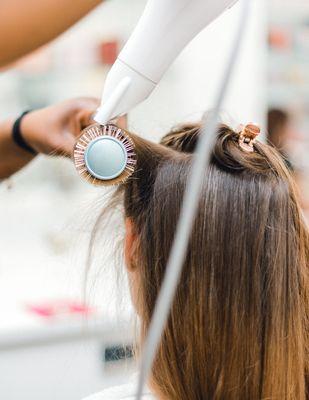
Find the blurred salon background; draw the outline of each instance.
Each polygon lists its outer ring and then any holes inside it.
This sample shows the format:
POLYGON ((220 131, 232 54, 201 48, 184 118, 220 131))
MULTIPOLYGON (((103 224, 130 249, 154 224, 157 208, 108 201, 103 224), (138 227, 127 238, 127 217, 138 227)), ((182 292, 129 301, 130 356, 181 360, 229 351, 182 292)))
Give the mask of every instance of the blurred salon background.
MULTIPOLYGON (((128 300, 126 284, 122 279, 116 286, 114 265, 107 260, 121 234, 116 222, 110 225, 110 242, 102 245, 102 252, 94 269, 89 271, 86 301, 84 295, 86 259, 92 227, 106 196, 104 190, 92 188, 81 181, 70 161, 40 156, 21 172, 0 185, 1 206, 0 211, 0 369, 2 398, 6 400, 53 400, 68 400, 79 399, 88 394, 126 380, 135 365, 131 356, 134 339, 134 325, 128 300)), ((304 211, 309 219, 309 4, 307 0, 255 0, 249 25, 222 113, 223 119, 233 125, 254 121, 262 124, 266 138, 279 148, 296 177, 304 211)), ((16 63, 10 71, 2 70, 0 76, 0 111, 2 119, 16 115, 26 109, 33 109, 75 96, 100 96, 106 74, 139 18, 146 0, 109 0, 52 43, 16 63)), ((175 123, 199 119, 204 111, 212 107, 238 21, 240 8, 238 4, 202 33, 187 47, 168 72, 152 97, 129 115, 129 129, 155 140, 175 123)))

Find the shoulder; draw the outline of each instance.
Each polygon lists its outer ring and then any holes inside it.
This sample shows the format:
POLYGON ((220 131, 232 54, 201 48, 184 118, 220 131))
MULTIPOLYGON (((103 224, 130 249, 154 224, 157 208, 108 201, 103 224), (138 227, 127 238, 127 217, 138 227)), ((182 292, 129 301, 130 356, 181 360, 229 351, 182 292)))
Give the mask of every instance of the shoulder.
MULTIPOLYGON (((90 396, 83 400, 135 400, 136 392, 136 384, 132 383, 130 384, 124 385, 110 388, 103 391, 90 396)), ((149 390, 145 390, 142 400, 156 400, 154 396, 150 392, 149 390)))

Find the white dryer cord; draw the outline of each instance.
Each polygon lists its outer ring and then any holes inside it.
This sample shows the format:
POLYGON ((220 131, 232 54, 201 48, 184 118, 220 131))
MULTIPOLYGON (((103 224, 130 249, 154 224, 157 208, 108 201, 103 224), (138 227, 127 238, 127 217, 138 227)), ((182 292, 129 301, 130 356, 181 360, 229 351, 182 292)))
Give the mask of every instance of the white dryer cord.
POLYGON ((142 356, 136 398, 137 400, 141 400, 144 387, 149 376, 159 343, 167 321, 173 300, 181 274, 193 225, 198 208, 205 170, 209 164, 213 147, 215 143, 219 115, 238 56, 250 13, 250 0, 243 0, 241 15, 239 24, 227 65, 222 81, 214 109, 204 125, 201 136, 198 142, 192 169, 189 176, 178 223, 174 242, 170 253, 165 275, 152 318, 148 334, 146 338, 142 356))

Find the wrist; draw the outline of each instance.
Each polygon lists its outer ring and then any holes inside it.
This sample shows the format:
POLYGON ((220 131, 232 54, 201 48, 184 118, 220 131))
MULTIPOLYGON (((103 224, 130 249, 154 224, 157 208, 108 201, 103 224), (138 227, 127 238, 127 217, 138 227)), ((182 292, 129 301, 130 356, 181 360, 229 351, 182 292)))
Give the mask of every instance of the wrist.
POLYGON ((16 145, 26 152, 32 154, 34 157, 37 153, 33 147, 31 145, 25 136, 23 130, 25 124, 23 123, 25 118, 27 118, 27 117, 30 112, 31 111, 25 111, 17 118, 13 124, 12 129, 12 138, 16 145))
POLYGON ((0 166, 0 179, 6 179, 17 171, 24 166, 34 158, 34 155, 31 154, 22 149, 13 141, 12 136, 12 130, 14 122, 14 119, 7 119, 7 120, 0 122, 0 157, 1 161, 0 166))

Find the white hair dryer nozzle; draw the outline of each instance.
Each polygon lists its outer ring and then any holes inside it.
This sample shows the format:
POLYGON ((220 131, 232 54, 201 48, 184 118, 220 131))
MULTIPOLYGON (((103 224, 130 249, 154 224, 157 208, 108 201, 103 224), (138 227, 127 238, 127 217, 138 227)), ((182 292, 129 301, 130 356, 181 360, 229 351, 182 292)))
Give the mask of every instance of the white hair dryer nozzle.
POLYGON ((156 85, 156 84, 128 66, 119 59, 117 60, 111 69, 107 77, 102 98, 102 102, 94 118, 94 120, 102 125, 113 119, 126 113, 145 99, 152 92, 156 85))
POLYGON ((112 68, 107 77, 103 94, 102 103, 95 118, 96 121, 102 124, 129 111, 148 97, 154 89, 168 68, 183 49, 198 33, 228 8, 234 5, 239 0, 148 0, 143 14, 136 28, 112 68), (127 79, 127 84, 122 83, 127 79))

